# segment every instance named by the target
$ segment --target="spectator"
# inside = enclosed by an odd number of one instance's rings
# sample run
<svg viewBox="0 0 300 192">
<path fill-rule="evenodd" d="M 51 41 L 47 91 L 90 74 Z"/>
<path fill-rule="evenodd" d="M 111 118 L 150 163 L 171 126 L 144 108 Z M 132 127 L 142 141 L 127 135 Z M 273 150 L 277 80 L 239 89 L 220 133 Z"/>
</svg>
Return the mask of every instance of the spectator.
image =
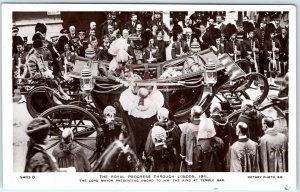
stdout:
<svg viewBox="0 0 300 192">
<path fill-rule="evenodd" d="M 45 144 L 47 143 L 47 137 L 49 133 L 50 129 L 50 123 L 47 119 L 39 117 L 40 118 L 33 119 L 29 124 L 27 127 L 26 133 L 30 138 L 28 150 L 26 155 L 26 159 L 25 172 L 55 172 L 59 171 L 55 158 L 49 154 L 46 150 Z"/>
</svg>

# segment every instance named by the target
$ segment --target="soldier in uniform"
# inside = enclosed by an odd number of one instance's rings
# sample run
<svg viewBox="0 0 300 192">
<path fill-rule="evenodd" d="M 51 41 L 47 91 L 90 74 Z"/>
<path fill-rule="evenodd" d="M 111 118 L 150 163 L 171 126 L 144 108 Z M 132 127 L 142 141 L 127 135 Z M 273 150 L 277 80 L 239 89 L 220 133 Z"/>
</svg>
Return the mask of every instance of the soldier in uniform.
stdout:
<svg viewBox="0 0 300 192">
<path fill-rule="evenodd" d="M 219 29 L 215 28 L 213 28 L 211 27 L 209 31 L 210 35 L 209 33 L 211 44 L 211 46 L 215 46 L 217 49 L 218 55 L 220 55 L 224 53 L 225 53 L 225 46 L 223 42 L 221 40 L 221 31 Z"/>
<path fill-rule="evenodd" d="M 281 50 L 281 45 L 279 40 L 277 39 L 275 39 L 275 28 L 273 24 L 271 23 L 270 23 L 266 25 L 265 41 L 264 46 L 264 56 L 266 60 L 268 65 L 264 67 L 264 72 L 268 77 L 269 86 L 270 85 L 275 87 L 279 87 L 278 86 L 275 82 L 275 77 L 277 73 L 280 69 L 279 60 L 279 54 Z"/>
<path fill-rule="evenodd" d="M 228 39 L 225 44 L 225 52 L 235 61 L 239 59 L 241 54 L 241 50 L 242 48 L 240 43 L 237 39 L 236 37 L 237 35 L 237 30 L 234 24 L 229 23 L 224 30 L 226 40 L 227 39 Z"/>
<path fill-rule="evenodd" d="M 254 37 L 254 31 L 255 29 L 253 24 L 249 22 L 246 22 L 244 25 L 244 37 L 246 37 L 247 38 L 243 40 L 242 45 L 243 49 L 242 47 L 243 52 L 242 53 L 242 57 L 250 61 L 251 62 L 251 66 L 243 66 L 242 69 L 247 73 L 249 73 L 251 69 L 251 71 L 259 72 L 258 59 L 259 54 L 260 46 L 258 39 Z"/>
</svg>

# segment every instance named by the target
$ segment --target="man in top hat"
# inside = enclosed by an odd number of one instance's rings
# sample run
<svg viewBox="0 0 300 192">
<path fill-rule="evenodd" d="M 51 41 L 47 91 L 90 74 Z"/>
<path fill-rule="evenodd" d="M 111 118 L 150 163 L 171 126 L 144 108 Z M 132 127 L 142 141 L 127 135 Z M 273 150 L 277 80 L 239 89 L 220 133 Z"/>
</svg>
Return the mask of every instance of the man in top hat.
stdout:
<svg viewBox="0 0 300 192">
<path fill-rule="evenodd" d="M 75 168 L 76 172 L 88 172 L 90 169 L 90 163 L 86 155 L 86 154 L 81 146 L 74 142 L 74 136 L 73 131 L 69 128 L 65 128 L 62 132 L 62 139 L 54 148 L 52 154 L 56 160 L 59 168 L 68 168 L 72 167 Z"/>
<path fill-rule="evenodd" d="M 275 38 L 276 29 L 272 23 L 270 23 L 266 25 L 265 41 L 264 46 L 264 57 L 266 61 L 267 66 L 264 66 L 264 72 L 268 77 L 269 86 L 270 85 L 275 87 L 279 87 L 278 86 L 275 82 L 275 77 L 278 72 L 279 70 L 280 72 L 279 55 L 279 54 L 282 48 L 279 40 Z"/>
<path fill-rule="evenodd" d="M 25 172 L 55 172 L 59 171 L 55 158 L 49 154 L 46 150 L 45 144 L 47 143 L 47 137 L 50 131 L 50 123 L 47 119 L 40 117 L 33 119 L 29 124 L 27 128 L 26 133 L 29 137 L 30 138 L 28 150 L 26 155 L 26 159 Z"/>
<path fill-rule="evenodd" d="M 259 141 L 260 159 L 262 172 L 288 172 L 288 142 L 287 137 L 283 134 L 278 132 L 274 126 L 274 121 L 271 117 L 267 117 L 263 119 L 263 127 L 265 134 L 265 135 L 261 137 Z"/>
<path fill-rule="evenodd" d="M 84 57 L 85 48 L 81 45 L 80 46 L 80 41 L 78 36 L 73 38 L 72 39 L 73 44 L 72 42 L 72 48 L 70 49 L 73 49 L 75 54 L 75 55 L 79 56 Z"/>
<path fill-rule="evenodd" d="M 227 39 L 228 39 L 225 44 L 225 52 L 235 61 L 239 59 L 241 55 L 241 50 L 242 48 L 240 43 L 237 39 L 237 30 L 234 24 L 229 23 L 224 30 L 226 40 Z"/>
<path fill-rule="evenodd" d="M 242 57 L 250 61 L 251 62 L 251 66 L 242 66 L 242 69 L 247 73 L 249 73 L 251 69 L 251 71 L 259 72 L 258 60 L 260 47 L 260 44 L 257 38 L 254 37 L 254 29 L 255 31 L 254 25 L 250 22 L 246 22 L 244 25 L 244 37 L 247 39 L 244 39 L 242 43 L 243 49 Z"/>
<path fill-rule="evenodd" d="M 227 165 L 228 171 L 233 172 L 260 172 L 259 159 L 260 159 L 259 154 L 258 144 L 247 137 L 248 130 L 248 126 L 247 124 L 243 122 L 239 122 L 236 126 L 236 130 L 235 132 L 238 137 L 238 139 L 230 148 L 227 158 Z"/>
<path fill-rule="evenodd" d="M 79 42 L 80 46 L 82 46 L 86 48 L 88 46 L 84 44 L 88 43 L 87 42 L 87 40 L 86 31 L 81 29 L 81 30 L 78 31 Z"/>
</svg>

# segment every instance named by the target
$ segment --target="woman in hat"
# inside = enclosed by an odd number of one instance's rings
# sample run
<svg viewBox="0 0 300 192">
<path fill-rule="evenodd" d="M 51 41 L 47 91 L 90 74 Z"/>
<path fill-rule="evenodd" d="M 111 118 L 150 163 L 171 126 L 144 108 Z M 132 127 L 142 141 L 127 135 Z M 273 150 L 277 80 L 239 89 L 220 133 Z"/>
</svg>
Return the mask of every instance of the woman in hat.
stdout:
<svg viewBox="0 0 300 192">
<path fill-rule="evenodd" d="M 47 137 L 49 133 L 50 129 L 50 123 L 47 119 L 40 117 L 32 120 L 29 124 L 27 128 L 26 133 L 30 138 L 28 150 L 26 157 L 25 173 L 26 172 L 55 172 L 59 171 L 55 158 L 49 154 L 46 150 L 45 144 L 47 143 Z"/>
</svg>

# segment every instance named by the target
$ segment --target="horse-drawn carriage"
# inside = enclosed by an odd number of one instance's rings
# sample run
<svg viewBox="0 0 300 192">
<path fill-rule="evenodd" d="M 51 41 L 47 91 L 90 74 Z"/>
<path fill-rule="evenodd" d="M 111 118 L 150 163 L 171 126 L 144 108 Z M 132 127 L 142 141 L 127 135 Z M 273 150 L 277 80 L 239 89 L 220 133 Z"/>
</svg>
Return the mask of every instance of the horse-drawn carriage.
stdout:
<svg viewBox="0 0 300 192">
<path fill-rule="evenodd" d="M 239 109 L 244 99 L 252 99 L 256 105 L 261 104 L 267 96 L 269 90 L 267 79 L 262 75 L 258 73 L 251 73 L 247 74 L 238 66 L 246 62 L 244 60 L 235 62 L 226 54 L 217 56 L 213 48 L 188 55 L 172 60 L 160 63 L 151 64 L 147 63 L 136 65 L 131 65 L 130 68 L 135 77 L 134 86 L 139 87 L 145 87 L 150 90 L 155 86 L 164 95 L 164 107 L 169 109 L 177 123 L 182 123 L 186 122 L 190 114 L 190 109 L 195 105 L 201 106 L 203 110 L 206 110 L 214 99 L 218 99 L 221 104 L 224 111 L 229 117 L 228 122 L 232 121 L 236 118 L 238 113 L 230 114 Z M 74 99 L 68 100 L 64 100 L 55 94 L 56 90 L 45 86 L 37 86 L 28 93 L 27 100 L 27 107 L 29 112 L 33 117 L 40 116 L 44 117 L 50 120 L 51 124 L 51 130 L 49 142 L 47 147 L 50 151 L 61 139 L 61 133 L 64 128 L 72 128 L 74 135 L 74 141 L 85 148 L 90 161 L 93 162 L 96 158 L 97 154 L 96 137 L 96 131 L 104 122 L 103 109 L 109 105 L 114 106 L 117 110 L 118 117 L 122 107 L 119 101 L 120 95 L 127 88 L 119 81 L 115 81 L 100 73 L 99 69 L 108 68 L 109 63 L 91 60 L 83 58 L 76 58 L 74 70 L 68 74 L 75 80 L 65 88 L 66 92 Z M 81 71 L 88 62 L 93 75 L 94 88 L 90 91 L 89 96 L 91 100 L 83 99 L 82 95 L 87 95 L 80 92 L 80 87 Z M 259 94 L 252 98 L 248 91 L 253 82 L 260 87 Z M 123 121 L 120 117 L 118 120 Z"/>
</svg>

